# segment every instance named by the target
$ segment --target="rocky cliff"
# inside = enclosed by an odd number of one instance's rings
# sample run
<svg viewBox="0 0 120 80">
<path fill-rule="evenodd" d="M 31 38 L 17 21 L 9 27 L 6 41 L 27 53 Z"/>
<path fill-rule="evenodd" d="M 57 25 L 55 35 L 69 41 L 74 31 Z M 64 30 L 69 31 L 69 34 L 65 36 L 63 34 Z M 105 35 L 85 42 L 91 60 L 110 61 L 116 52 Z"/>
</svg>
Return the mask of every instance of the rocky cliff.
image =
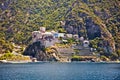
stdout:
<svg viewBox="0 0 120 80">
<path fill-rule="evenodd" d="M 52 47 L 46 48 L 45 47 L 40 41 L 38 42 L 36 42 L 29 45 L 25 50 L 23 54 L 23 55 L 27 55 L 32 57 L 30 58 L 37 58 L 38 61 L 62 61 L 61 57 L 60 59 L 61 55 L 60 57 L 58 50 L 57 52 L 57 48 L 50 46 Z"/>
</svg>

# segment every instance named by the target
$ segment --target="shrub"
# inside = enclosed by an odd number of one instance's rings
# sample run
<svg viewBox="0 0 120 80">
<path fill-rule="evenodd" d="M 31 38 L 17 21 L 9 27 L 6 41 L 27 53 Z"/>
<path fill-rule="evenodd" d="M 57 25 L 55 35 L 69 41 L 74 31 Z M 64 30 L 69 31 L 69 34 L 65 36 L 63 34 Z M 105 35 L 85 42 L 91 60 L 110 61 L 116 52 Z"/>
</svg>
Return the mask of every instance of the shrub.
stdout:
<svg viewBox="0 0 120 80">
<path fill-rule="evenodd" d="M 106 56 L 102 55 L 100 58 L 102 59 L 100 60 L 107 61 L 108 61 L 108 58 Z"/>
<path fill-rule="evenodd" d="M 71 61 L 81 61 L 81 57 L 76 55 L 73 55 L 71 59 Z"/>
<path fill-rule="evenodd" d="M 6 53 L 0 57 L 0 60 L 7 60 L 11 59 L 14 55 L 15 54 L 10 53 Z"/>
<path fill-rule="evenodd" d="M 26 60 L 30 60 L 30 58 L 26 56 L 18 55 L 20 54 L 16 55 L 15 55 L 11 53 L 5 53 L 7 54 L 3 54 L 0 58 L 0 60 L 2 60 L 15 61 Z"/>
</svg>

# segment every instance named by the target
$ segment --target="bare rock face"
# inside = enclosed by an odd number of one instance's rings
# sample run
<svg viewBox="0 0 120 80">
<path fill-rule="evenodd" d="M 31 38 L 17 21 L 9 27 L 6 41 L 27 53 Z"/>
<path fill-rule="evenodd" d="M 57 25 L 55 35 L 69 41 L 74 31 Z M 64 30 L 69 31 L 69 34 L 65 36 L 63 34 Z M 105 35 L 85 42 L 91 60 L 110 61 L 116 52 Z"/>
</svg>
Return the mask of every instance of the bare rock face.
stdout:
<svg viewBox="0 0 120 80">
<path fill-rule="evenodd" d="M 39 41 L 40 42 L 36 42 L 28 46 L 25 50 L 23 54 L 26 55 L 31 56 L 37 58 L 38 61 L 60 61 L 60 58 L 59 58 L 57 50 L 54 48 L 50 48 L 47 50 L 46 50 L 44 45 Z"/>
<path fill-rule="evenodd" d="M 64 22 L 66 22 L 64 27 L 67 32 L 73 34 L 78 34 L 80 38 L 82 36 L 83 36 L 88 39 L 92 40 L 96 38 L 97 37 L 102 38 L 103 40 L 108 42 L 109 44 L 110 45 L 106 45 L 111 49 L 110 52 L 113 53 L 114 53 L 116 49 L 115 48 L 115 41 L 113 36 L 113 32 L 112 34 L 108 29 L 108 25 L 105 24 L 107 23 L 103 21 L 108 19 L 109 19 L 109 18 L 111 14 L 107 13 L 109 12 L 109 10 L 105 10 L 101 11 L 98 10 L 93 8 L 92 10 L 94 11 L 92 11 L 91 12 L 90 7 L 91 5 L 89 3 L 89 1 L 85 0 L 83 1 L 84 3 L 80 2 L 79 0 L 77 3 L 77 5 L 75 5 L 72 7 L 71 8 L 71 12 L 70 10 L 66 17 L 66 21 Z M 87 3 L 88 4 L 84 4 L 86 3 Z"/>
<path fill-rule="evenodd" d="M 104 24 L 101 25 L 102 33 L 102 38 L 107 41 L 108 41 L 110 48 L 111 46 L 112 51 L 110 51 L 114 53 L 116 49 L 115 48 L 115 42 L 113 37 L 111 33 L 109 32 Z"/>
<path fill-rule="evenodd" d="M 39 60 L 42 61 L 46 60 L 46 56 L 44 48 L 46 47 L 40 42 L 36 42 L 34 43 L 29 45 L 25 50 L 23 54 L 26 55 L 33 56 L 31 57 L 36 57 L 38 61 Z"/>
<path fill-rule="evenodd" d="M 38 61 L 53 61 L 66 62 L 68 61 L 68 57 L 65 57 L 60 54 L 57 49 L 58 48 L 53 46 L 46 48 L 45 48 L 43 44 L 40 42 L 36 42 L 28 46 L 25 50 L 23 54 L 26 55 L 31 56 L 37 58 Z"/>
</svg>

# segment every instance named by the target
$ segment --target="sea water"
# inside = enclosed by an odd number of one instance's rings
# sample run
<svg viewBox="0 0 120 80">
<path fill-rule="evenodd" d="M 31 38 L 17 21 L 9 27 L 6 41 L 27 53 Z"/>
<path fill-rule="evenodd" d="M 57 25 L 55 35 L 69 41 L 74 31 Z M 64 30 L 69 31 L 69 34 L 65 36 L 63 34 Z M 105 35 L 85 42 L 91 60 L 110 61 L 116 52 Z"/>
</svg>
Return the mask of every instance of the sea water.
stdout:
<svg viewBox="0 0 120 80">
<path fill-rule="evenodd" d="M 120 64 L 118 63 L 85 63 L 77 62 L 67 63 L 51 62 L 39 62 L 35 63 L 27 63 L 11 64 L 0 64 L 0 80 L 120 80 Z"/>
</svg>

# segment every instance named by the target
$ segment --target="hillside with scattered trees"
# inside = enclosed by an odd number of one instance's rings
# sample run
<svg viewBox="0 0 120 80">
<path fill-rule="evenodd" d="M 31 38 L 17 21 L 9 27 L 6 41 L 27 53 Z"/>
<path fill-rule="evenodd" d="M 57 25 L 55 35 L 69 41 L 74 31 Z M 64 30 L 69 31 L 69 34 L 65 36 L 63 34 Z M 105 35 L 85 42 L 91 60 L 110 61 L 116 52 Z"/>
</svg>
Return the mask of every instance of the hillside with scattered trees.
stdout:
<svg viewBox="0 0 120 80">
<path fill-rule="evenodd" d="M 6 53 L 8 52 L 12 52 L 13 48 L 13 42 L 17 45 L 24 45 L 28 46 L 31 42 L 31 32 L 34 31 L 39 30 L 39 27 L 46 27 L 47 30 L 54 30 L 60 32 L 68 33 L 73 34 L 78 34 L 80 38 L 82 36 L 86 39 L 90 40 L 90 47 L 96 48 L 98 53 L 112 59 L 119 58 L 120 56 L 120 1 L 118 0 L 0 0 L 0 54 Z"/>
</svg>

